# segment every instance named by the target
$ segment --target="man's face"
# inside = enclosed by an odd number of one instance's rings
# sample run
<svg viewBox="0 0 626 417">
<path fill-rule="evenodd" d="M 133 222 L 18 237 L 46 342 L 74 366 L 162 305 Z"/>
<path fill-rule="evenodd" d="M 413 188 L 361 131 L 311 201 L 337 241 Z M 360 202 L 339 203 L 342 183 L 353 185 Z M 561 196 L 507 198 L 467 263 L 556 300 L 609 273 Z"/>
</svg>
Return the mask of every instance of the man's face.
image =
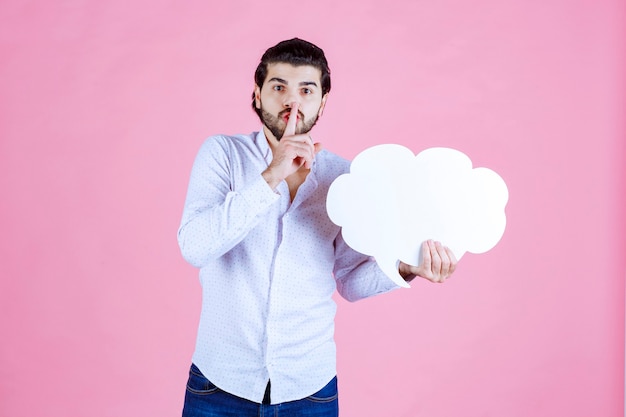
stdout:
<svg viewBox="0 0 626 417">
<path fill-rule="evenodd" d="M 270 139 L 280 140 L 282 136 L 289 118 L 291 105 L 295 102 L 299 103 L 298 119 L 296 129 L 296 134 L 308 133 L 321 115 L 326 101 L 326 96 L 322 96 L 321 83 L 321 71 L 313 66 L 295 66 L 285 63 L 275 63 L 268 65 L 266 78 L 262 87 L 255 86 L 255 106 L 261 110 L 263 122 L 266 128 L 266 135 Z"/>
</svg>

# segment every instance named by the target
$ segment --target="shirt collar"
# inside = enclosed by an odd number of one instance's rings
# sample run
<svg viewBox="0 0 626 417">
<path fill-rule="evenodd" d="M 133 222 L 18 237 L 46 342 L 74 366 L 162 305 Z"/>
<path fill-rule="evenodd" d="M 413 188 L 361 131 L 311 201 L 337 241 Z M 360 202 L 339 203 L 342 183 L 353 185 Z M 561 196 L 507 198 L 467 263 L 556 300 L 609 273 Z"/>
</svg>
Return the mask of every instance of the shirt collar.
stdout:
<svg viewBox="0 0 626 417">
<path fill-rule="evenodd" d="M 258 149 L 268 165 L 272 162 L 272 152 L 264 132 L 262 128 L 255 136 L 255 141 Z"/>
</svg>

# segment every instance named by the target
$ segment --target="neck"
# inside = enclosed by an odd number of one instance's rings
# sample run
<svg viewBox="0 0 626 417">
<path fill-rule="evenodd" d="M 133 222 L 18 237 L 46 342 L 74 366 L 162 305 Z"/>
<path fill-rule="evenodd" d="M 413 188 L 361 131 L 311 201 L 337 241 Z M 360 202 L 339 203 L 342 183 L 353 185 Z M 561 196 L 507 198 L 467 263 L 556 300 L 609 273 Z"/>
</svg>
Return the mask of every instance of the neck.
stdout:
<svg viewBox="0 0 626 417">
<path fill-rule="evenodd" d="M 276 146 L 278 146 L 279 140 L 276 138 L 274 136 L 271 132 L 267 127 L 263 126 L 263 131 L 269 146 L 273 153 L 275 150 Z"/>
</svg>

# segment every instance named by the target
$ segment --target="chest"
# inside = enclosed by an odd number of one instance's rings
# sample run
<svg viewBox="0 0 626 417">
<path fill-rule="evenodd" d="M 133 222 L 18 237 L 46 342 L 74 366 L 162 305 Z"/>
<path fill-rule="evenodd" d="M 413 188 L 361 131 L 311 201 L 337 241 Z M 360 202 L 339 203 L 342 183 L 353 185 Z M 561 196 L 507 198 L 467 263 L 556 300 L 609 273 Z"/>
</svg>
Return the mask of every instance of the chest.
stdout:
<svg viewBox="0 0 626 417">
<path fill-rule="evenodd" d="M 300 187 L 304 182 L 309 174 L 310 170 L 302 170 L 302 172 L 298 171 L 286 178 L 285 180 L 289 189 L 290 201 L 293 202 L 298 191 Z"/>
</svg>

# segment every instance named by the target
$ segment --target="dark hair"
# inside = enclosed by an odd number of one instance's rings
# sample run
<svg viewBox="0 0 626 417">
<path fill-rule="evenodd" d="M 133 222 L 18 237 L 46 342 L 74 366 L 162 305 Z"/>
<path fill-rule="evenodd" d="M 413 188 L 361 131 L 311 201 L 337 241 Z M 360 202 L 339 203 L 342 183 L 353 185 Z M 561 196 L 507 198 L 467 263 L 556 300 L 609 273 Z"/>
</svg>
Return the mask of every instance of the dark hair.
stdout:
<svg viewBox="0 0 626 417">
<path fill-rule="evenodd" d="M 322 49 L 307 41 L 297 38 L 283 41 L 270 48 L 264 53 L 258 66 L 255 72 L 255 83 L 261 89 L 267 75 L 267 69 L 269 64 L 278 63 L 287 63 L 296 66 L 310 65 L 320 70 L 321 74 L 321 82 L 322 96 L 329 92 L 331 88 L 330 70 L 326 58 Z M 256 108 L 255 103 L 255 94 L 253 91 L 252 98 L 252 107 L 261 118 L 261 110 Z"/>
</svg>

